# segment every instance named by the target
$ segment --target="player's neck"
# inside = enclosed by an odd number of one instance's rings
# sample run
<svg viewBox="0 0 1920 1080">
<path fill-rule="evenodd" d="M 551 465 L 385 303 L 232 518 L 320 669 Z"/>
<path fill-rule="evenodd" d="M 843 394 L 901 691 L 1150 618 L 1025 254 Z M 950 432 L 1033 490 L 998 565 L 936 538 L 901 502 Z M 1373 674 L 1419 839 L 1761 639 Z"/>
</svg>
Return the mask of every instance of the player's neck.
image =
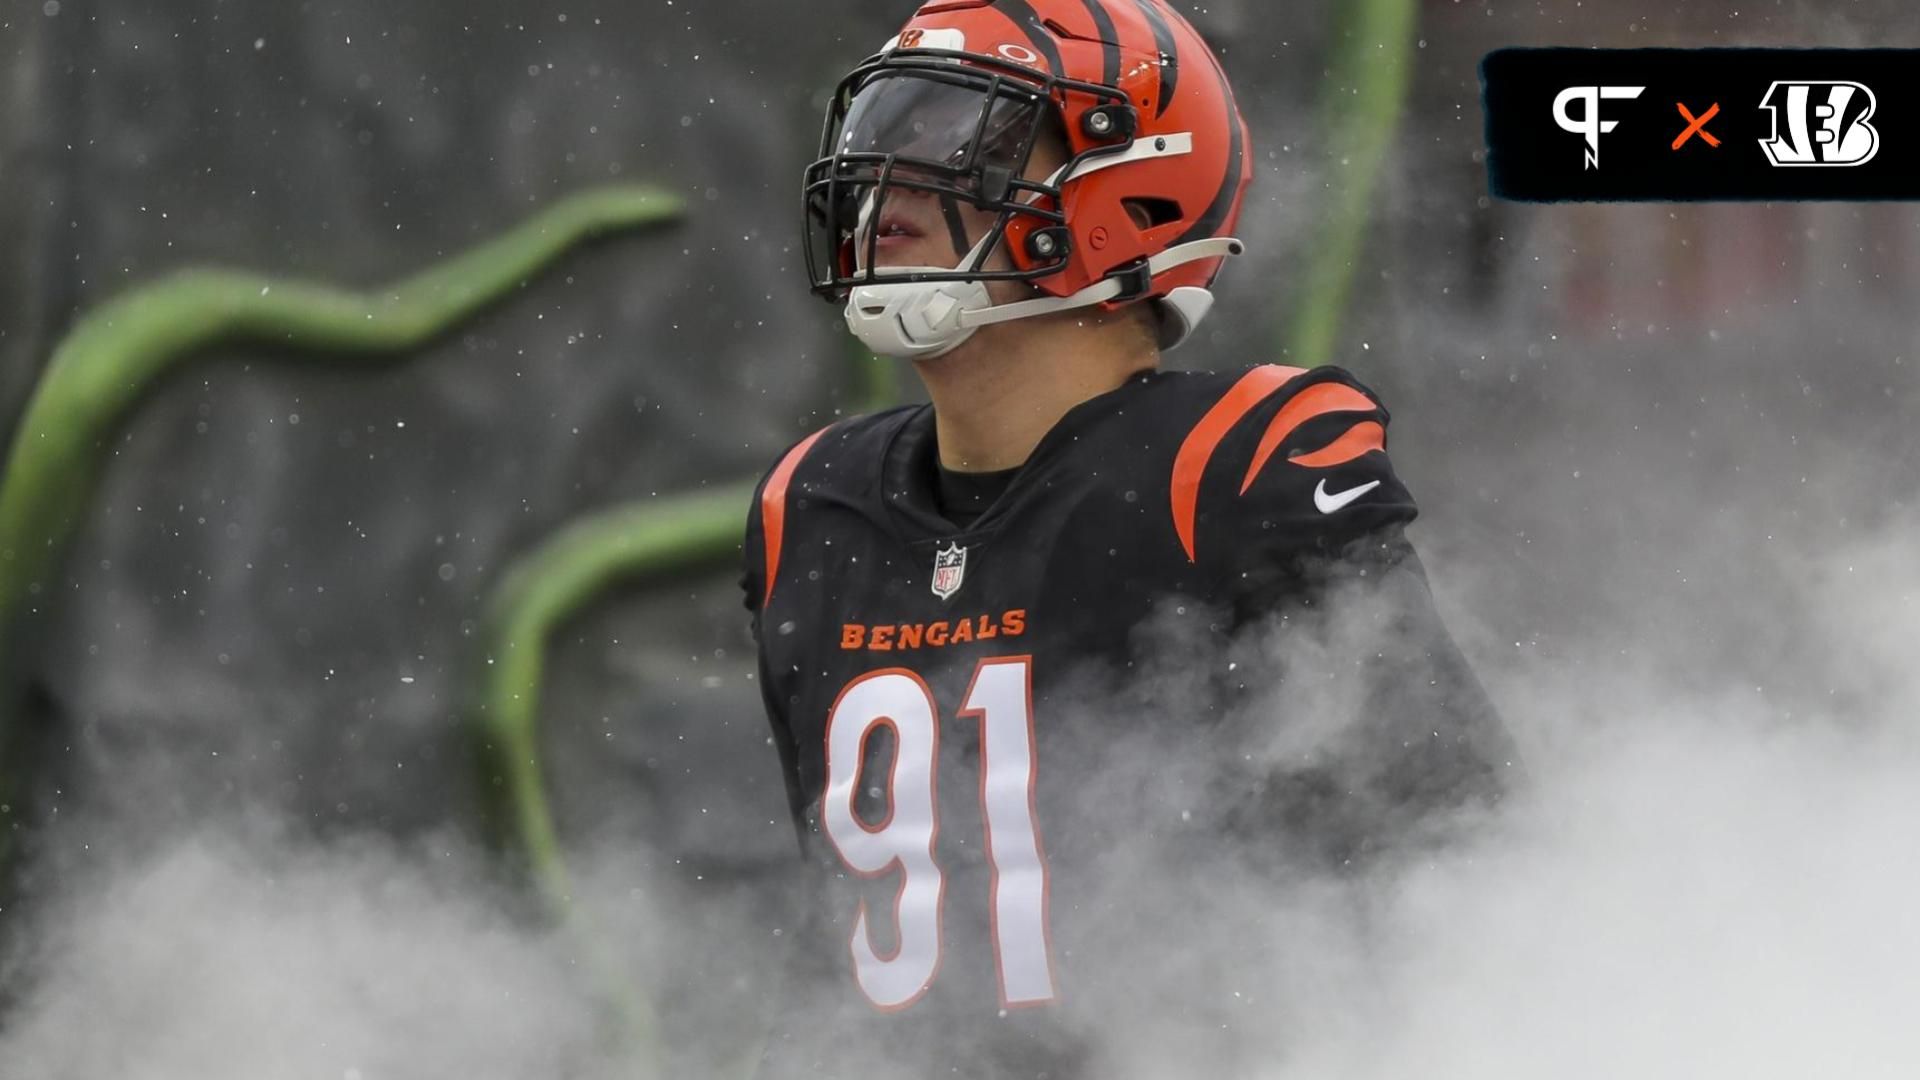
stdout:
<svg viewBox="0 0 1920 1080">
<path fill-rule="evenodd" d="M 949 355 L 915 364 L 934 406 L 940 465 L 959 472 L 991 472 L 1023 465 L 1044 435 L 1075 405 L 1119 387 L 1135 374 L 1158 366 L 1158 347 L 1138 322 L 1124 317 L 1081 317 L 1030 320 L 987 328 Z"/>
</svg>

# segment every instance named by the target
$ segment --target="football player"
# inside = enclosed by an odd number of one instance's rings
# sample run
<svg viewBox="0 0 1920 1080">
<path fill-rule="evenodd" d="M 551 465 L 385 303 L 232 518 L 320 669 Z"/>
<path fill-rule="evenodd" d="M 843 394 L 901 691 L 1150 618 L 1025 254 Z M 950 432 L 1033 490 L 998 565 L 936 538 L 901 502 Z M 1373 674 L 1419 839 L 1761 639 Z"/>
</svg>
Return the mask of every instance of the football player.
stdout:
<svg viewBox="0 0 1920 1080">
<path fill-rule="evenodd" d="M 1161 354 L 1191 338 L 1212 308 L 1211 282 L 1243 245 L 1233 235 L 1255 158 L 1226 74 L 1204 41 L 1165 0 L 932 0 L 833 93 L 819 159 L 804 172 L 806 252 L 815 292 L 843 304 L 850 329 L 872 351 L 912 362 L 932 402 L 836 422 L 783 453 L 759 487 L 744 545 L 762 688 L 817 906 L 797 945 L 825 972 L 769 1049 L 777 1075 L 1113 1075 L 1078 998 L 1110 1024 L 1179 1006 L 1205 1057 L 1236 983 L 1201 956 L 1201 943 L 1255 939 L 1260 929 L 1223 899 L 1267 869 L 1336 867 L 1392 843 L 1434 811 L 1495 798 L 1510 755 L 1500 723 L 1439 621 L 1404 529 L 1416 507 L 1386 457 L 1387 409 L 1346 371 L 1265 365 L 1219 374 L 1161 371 Z"/>
</svg>

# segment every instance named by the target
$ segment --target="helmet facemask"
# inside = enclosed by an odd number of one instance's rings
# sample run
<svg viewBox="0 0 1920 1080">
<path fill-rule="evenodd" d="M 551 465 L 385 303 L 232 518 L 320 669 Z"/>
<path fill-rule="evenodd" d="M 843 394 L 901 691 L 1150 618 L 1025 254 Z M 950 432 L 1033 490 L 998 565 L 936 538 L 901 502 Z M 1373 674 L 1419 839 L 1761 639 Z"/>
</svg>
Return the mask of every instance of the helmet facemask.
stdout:
<svg viewBox="0 0 1920 1080">
<path fill-rule="evenodd" d="M 1050 80 L 1021 69 L 1001 71 L 946 59 L 933 49 L 891 53 L 857 68 L 838 88 L 829 111 L 820 158 L 805 172 L 806 254 L 814 292 L 837 301 L 855 287 L 892 282 L 942 282 L 1033 281 L 1061 271 L 1068 259 L 1059 183 L 1066 167 L 1041 180 L 1026 177 L 1037 147 L 1054 140 L 1064 161 L 1067 146 Z M 930 195 L 938 206 L 937 223 L 920 214 L 918 219 L 952 244 L 952 260 L 943 266 L 879 267 L 881 227 L 890 205 Z M 1055 229 L 1060 240 L 1049 255 L 1030 242 L 1017 258 L 1010 249 L 1009 226 L 1026 237 Z M 983 235 L 972 235 L 962 222 L 961 207 L 991 215 Z"/>
</svg>

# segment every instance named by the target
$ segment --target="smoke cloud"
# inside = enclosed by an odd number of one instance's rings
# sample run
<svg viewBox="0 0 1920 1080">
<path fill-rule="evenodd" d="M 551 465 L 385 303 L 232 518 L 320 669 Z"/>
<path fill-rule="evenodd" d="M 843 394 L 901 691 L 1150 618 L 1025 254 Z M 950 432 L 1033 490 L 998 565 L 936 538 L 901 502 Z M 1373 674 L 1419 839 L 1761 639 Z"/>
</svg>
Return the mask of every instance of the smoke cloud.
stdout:
<svg viewBox="0 0 1920 1080">
<path fill-rule="evenodd" d="M 1474 310 L 1413 272 L 1386 279 L 1341 362 L 1381 389 L 1395 410 L 1395 460 L 1428 511 L 1413 529 L 1446 617 L 1517 737 L 1528 781 L 1494 813 L 1443 823 L 1445 838 L 1346 873 L 1288 860 L 1258 867 L 1199 828 L 1167 833 L 1208 869 L 1215 923 L 1138 925 L 1139 977 L 1063 1005 L 1064 1021 L 1095 1040 L 1110 1075 L 1137 1080 L 1194 1074 L 1223 1023 L 1262 1079 L 1323 1078 L 1908 1077 L 1920 1072 L 1920 1038 L 1910 1017 L 1920 986 L 1920 693 L 1914 348 L 1910 302 L 1866 271 L 1883 240 L 1914 236 L 1914 215 L 1652 207 L 1500 210 L 1478 241 L 1524 282 L 1493 281 L 1494 300 Z M 181 1080 L 403 1080 L 630 1076 L 600 974 L 608 968 L 659 998 L 677 1075 L 721 1075 L 752 1049 L 776 1000 L 848 989 L 781 985 L 774 972 L 795 925 L 743 875 L 692 870 L 604 776 L 572 798 L 577 891 L 592 937 L 550 926 L 462 835 L 388 837 L 361 823 L 318 833 L 236 795 L 180 824 L 141 819 L 173 772 L 158 753 L 107 805 L 111 817 L 55 828 L 50 844 L 105 844 L 106 851 L 43 855 L 37 895 L 13 916 L 12 1007 L 0 1025 L 0 1077 Z M 1641 280 L 1664 282 L 1658 249 L 1683 235 L 1711 248 L 1702 267 L 1763 263 L 1739 244 L 1760 235 L 1811 238 L 1786 285 L 1745 274 L 1702 311 L 1680 313 Z M 1122 804 L 1206 807 L 1209 775 L 1153 772 L 1146 734 L 1106 748 L 1111 785 L 1088 794 L 1088 819 Z M 1164 847 L 1117 843 L 1102 872 L 1152 912 L 1180 911 L 1191 881 L 1156 884 L 1145 871 Z M 714 716 L 712 743 L 672 768 L 728 770 L 746 753 L 770 757 L 754 715 Z M 1304 668 L 1351 647 L 1351 624 L 1339 620 L 1258 642 Z M 1387 223 L 1408 232 L 1437 220 L 1419 182 L 1431 161 L 1401 176 Z M 1607 266 L 1616 292 L 1577 318 L 1549 303 L 1591 266 Z M 1308 757 L 1342 738 L 1340 730 L 1305 721 L 1261 746 L 1274 759 Z M 1170 657 L 1139 709 L 1196 691 L 1192 666 Z M 1292 215 L 1315 185 L 1296 177 L 1254 219 Z M 739 628 L 707 680 L 746 683 Z M 1251 312 L 1279 289 L 1264 273 L 1221 306 Z M 1351 690 L 1335 682 L 1295 711 L 1330 716 Z M 1258 977 L 1209 984 L 1225 958 L 1253 956 Z M 712 588 L 735 624 L 730 580 Z"/>
</svg>

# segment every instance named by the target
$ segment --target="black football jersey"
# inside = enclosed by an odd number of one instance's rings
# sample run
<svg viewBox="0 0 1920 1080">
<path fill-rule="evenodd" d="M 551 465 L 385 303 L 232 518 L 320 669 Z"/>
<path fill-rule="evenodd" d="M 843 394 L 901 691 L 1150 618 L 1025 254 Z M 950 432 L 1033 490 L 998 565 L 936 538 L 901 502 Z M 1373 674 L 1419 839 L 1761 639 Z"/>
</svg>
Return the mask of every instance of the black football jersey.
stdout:
<svg viewBox="0 0 1920 1080">
<path fill-rule="evenodd" d="M 744 549 L 766 703 L 808 872 L 794 899 L 809 912 L 794 945 L 816 972 L 770 1052 L 775 1074 L 848 1075 L 877 1067 L 905 1075 L 1096 1076 L 1096 1036 L 1088 1018 L 1188 1011 L 1196 1032 L 1220 1027 L 1205 1018 L 1234 991 L 1199 943 L 1232 941 L 1235 916 L 1208 908 L 1215 884 L 1292 866 L 1344 865 L 1432 807 L 1495 791 L 1508 755 L 1498 721 L 1433 614 L 1424 579 L 1401 530 L 1417 511 L 1386 455 L 1387 410 L 1345 371 L 1265 366 L 1233 374 L 1150 372 L 1074 407 L 1048 432 L 999 498 L 964 529 L 942 517 L 934 488 L 937 452 L 931 407 L 910 406 L 838 422 L 789 449 L 759 487 Z M 1323 684 L 1358 674 L 1371 684 L 1359 696 L 1330 694 Z M 1371 637 L 1328 622 L 1348 609 Z"/>
</svg>

